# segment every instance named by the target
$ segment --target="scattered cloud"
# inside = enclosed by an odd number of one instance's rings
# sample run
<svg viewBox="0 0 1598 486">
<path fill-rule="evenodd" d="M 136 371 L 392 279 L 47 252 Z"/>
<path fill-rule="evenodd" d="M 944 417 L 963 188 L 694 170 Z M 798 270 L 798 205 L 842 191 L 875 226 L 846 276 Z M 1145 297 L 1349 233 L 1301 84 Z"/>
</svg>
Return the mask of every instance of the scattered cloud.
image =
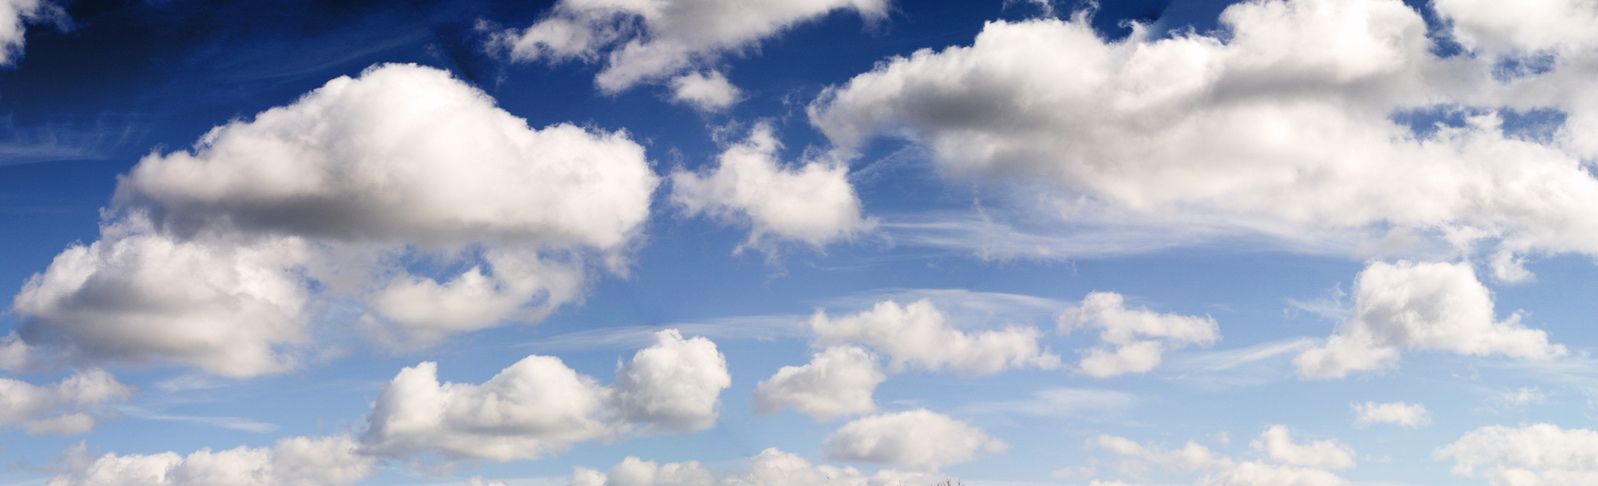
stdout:
<svg viewBox="0 0 1598 486">
<path fill-rule="evenodd" d="M 680 433 L 712 427 L 719 413 L 719 393 L 731 384 L 724 357 L 707 338 L 684 339 L 676 330 L 658 332 L 656 344 L 637 352 L 629 364 L 619 366 L 614 384 L 600 387 L 593 378 L 577 373 L 555 357 L 534 355 L 521 360 L 481 385 L 438 382 L 436 364 L 428 361 L 401 371 L 383 390 L 373 405 L 366 432 L 360 437 L 363 452 L 388 457 L 403 458 L 436 454 L 448 459 L 489 459 L 501 461 L 538 458 L 565 449 L 578 442 L 616 438 L 629 433 Z"/>
<path fill-rule="evenodd" d="M 1496 321 L 1490 291 L 1476 279 L 1475 272 L 1468 263 L 1415 263 L 1402 261 L 1395 264 L 1374 262 L 1358 275 L 1355 284 L 1355 318 L 1342 324 L 1323 346 L 1306 350 L 1293 361 L 1305 378 L 1341 378 L 1351 371 L 1380 370 L 1396 366 L 1402 349 L 1433 349 L 1478 356 L 1500 355 L 1524 359 L 1549 359 L 1567 354 L 1564 345 L 1549 344 L 1546 331 L 1525 328 L 1518 313 L 1503 321 Z"/>
<path fill-rule="evenodd" d="M 886 375 L 877 368 L 876 358 L 866 350 L 855 346 L 841 345 L 829 347 L 813 355 L 811 362 L 803 366 L 784 366 L 774 375 L 756 385 L 755 394 L 758 412 L 770 414 L 790 407 L 820 422 L 841 416 L 872 412 L 877 408 L 872 396 L 875 387 L 887 379 Z"/>
<path fill-rule="evenodd" d="M 902 370 L 909 367 L 932 371 L 948 368 L 963 374 L 993 374 L 1008 368 L 1026 367 L 1051 368 L 1058 366 L 1059 357 L 1040 345 L 1041 332 L 1035 328 L 1015 326 L 978 333 L 968 333 L 947 325 L 946 315 L 929 300 L 923 299 L 905 306 L 889 301 L 878 302 L 872 309 L 839 318 L 831 318 L 819 310 L 808 323 L 815 333 L 817 346 L 827 346 L 850 342 L 865 344 L 889 356 L 891 370 Z"/>
<path fill-rule="evenodd" d="M 1122 295 L 1112 292 L 1094 292 L 1087 295 L 1079 306 L 1067 310 L 1058 317 L 1059 330 L 1068 333 L 1077 329 L 1099 329 L 1100 340 L 1107 345 L 1088 350 L 1079 365 L 1082 372 L 1097 378 L 1111 377 L 1131 373 L 1145 373 L 1160 365 L 1164 351 L 1195 345 L 1209 346 L 1220 339 L 1219 328 L 1213 318 L 1154 313 L 1146 309 L 1127 309 Z"/>
<path fill-rule="evenodd" d="M 9 378 L 0 378 L 0 427 L 20 426 L 31 435 L 80 435 L 92 431 L 107 414 L 115 415 L 115 411 L 104 406 L 111 402 L 124 402 L 130 399 L 137 388 L 120 383 L 109 373 L 103 370 L 93 369 L 77 372 L 57 383 L 41 386 Z"/>
<path fill-rule="evenodd" d="M 560 62 L 570 60 L 594 61 L 605 56 L 604 66 L 595 79 L 597 86 L 606 93 L 622 92 L 640 83 L 647 83 L 711 64 L 730 54 L 740 54 L 757 48 L 760 42 L 798 25 L 822 17 L 834 11 L 852 11 L 867 19 L 884 18 L 888 8 L 887 0 L 765 0 L 753 3 L 730 0 L 673 0 L 643 3 L 621 0 L 578 1 L 563 0 L 555 4 L 544 17 L 526 29 L 503 30 L 494 34 L 489 46 L 508 52 L 512 60 Z"/>
<path fill-rule="evenodd" d="M 728 221 L 747 222 L 751 227 L 751 235 L 741 247 L 770 247 L 770 239 L 799 241 L 817 247 L 852 236 L 872 228 L 874 221 L 861 216 L 861 203 L 847 177 L 848 167 L 840 163 L 810 161 L 791 169 L 780 167 L 776 152 L 780 146 L 769 124 L 757 124 L 745 141 L 730 146 L 718 156 L 717 166 L 708 173 L 700 174 L 679 171 L 672 174 L 672 201 L 690 215 L 705 214 Z"/>
<path fill-rule="evenodd" d="M 1002 453 L 1008 449 L 1008 445 L 990 437 L 981 430 L 968 424 L 924 409 L 876 415 L 858 419 L 845 425 L 826 438 L 823 449 L 825 457 L 832 460 L 862 462 L 929 471 L 936 471 L 940 466 L 969 461 L 983 453 Z"/>
<path fill-rule="evenodd" d="M 1138 443 L 1126 438 L 1104 435 L 1088 443 L 1089 447 L 1104 449 L 1126 458 L 1122 465 L 1122 471 L 1142 471 L 1140 464 L 1153 464 L 1171 472 L 1188 473 L 1205 472 L 1194 484 L 1204 486 L 1344 486 L 1351 484 L 1328 470 L 1354 467 L 1352 448 L 1335 441 L 1315 441 L 1305 445 L 1293 442 L 1286 427 L 1274 424 L 1250 445 L 1256 450 L 1265 454 L 1269 460 L 1240 461 L 1214 452 L 1206 447 L 1190 441 L 1182 449 L 1172 450 Z"/>
<path fill-rule="evenodd" d="M 728 472 L 712 470 L 695 461 L 661 464 L 629 456 L 606 472 L 579 466 L 575 467 L 570 486 L 855 486 L 897 486 L 905 484 L 932 484 L 949 478 L 941 474 L 887 469 L 869 474 L 853 467 L 838 467 L 827 465 L 815 465 L 802 457 L 773 448 L 769 448 L 747 459 L 745 469 L 741 471 Z"/>
<path fill-rule="evenodd" d="M 1361 427 L 1381 423 L 1397 425 L 1405 428 L 1414 429 L 1424 427 L 1431 424 L 1430 412 L 1420 403 L 1410 404 L 1403 402 L 1392 402 L 1386 403 L 1366 402 L 1362 404 L 1356 404 L 1352 406 L 1356 413 L 1355 425 Z"/>
<path fill-rule="evenodd" d="M 96 457 L 89 454 L 85 442 L 69 448 L 61 462 L 69 471 L 50 480 L 48 486 L 118 486 L 132 484 L 159 486 L 208 486 L 222 484 L 249 486 L 288 486 L 313 484 L 335 486 L 350 485 L 374 475 L 378 460 L 357 453 L 357 444 L 346 435 L 322 438 L 293 437 L 280 440 L 273 447 L 251 448 L 241 447 L 215 452 L 207 448 L 184 456 L 171 452 L 150 455 L 132 454 L 121 456 L 111 453 Z"/>
<path fill-rule="evenodd" d="M 1598 432 L 1586 429 L 1564 429 L 1557 425 L 1540 423 L 1520 427 L 1492 426 L 1481 427 L 1466 434 L 1456 441 L 1435 450 L 1433 456 L 1438 461 L 1454 460 L 1452 475 L 1468 477 L 1485 477 L 1495 486 L 1504 486 L 1538 484 L 1591 484 L 1598 481 Z"/>
</svg>

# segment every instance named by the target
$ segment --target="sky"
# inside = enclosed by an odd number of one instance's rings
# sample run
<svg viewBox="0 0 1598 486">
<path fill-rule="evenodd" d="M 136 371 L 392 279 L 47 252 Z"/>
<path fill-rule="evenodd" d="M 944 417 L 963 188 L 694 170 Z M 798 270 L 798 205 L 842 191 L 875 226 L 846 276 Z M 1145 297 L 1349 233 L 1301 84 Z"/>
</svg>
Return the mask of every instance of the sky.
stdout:
<svg viewBox="0 0 1598 486">
<path fill-rule="evenodd" d="M 0 485 L 929 486 L 946 481 L 975 486 L 1585 485 L 1598 483 L 1598 298 L 1598 5 L 1590 0 L 964 0 L 478 0 L 209 2 L 186 0 L 0 0 L 0 294 L 8 296 L 0 320 Z"/>
</svg>

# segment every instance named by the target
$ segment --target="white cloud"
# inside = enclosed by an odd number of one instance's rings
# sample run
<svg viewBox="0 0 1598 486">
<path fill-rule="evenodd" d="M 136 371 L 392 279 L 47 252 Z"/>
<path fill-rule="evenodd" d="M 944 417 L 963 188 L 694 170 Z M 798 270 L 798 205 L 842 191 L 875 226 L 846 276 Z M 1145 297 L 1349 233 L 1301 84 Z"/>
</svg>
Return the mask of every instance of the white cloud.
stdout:
<svg viewBox="0 0 1598 486">
<path fill-rule="evenodd" d="M 756 456 L 748 458 L 743 471 L 713 471 L 695 461 L 661 464 L 629 456 L 606 472 L 575 466 L 570 486 L 864 486 L 900 486 L 906 484 L 931 484 L 948 478 L 940 474 L 884 469 L 871 475 L 855 468 L 813 464 L 802 457 L 773 448 L 768 448 Z"/>
<path fill-rule="evenodd" d="M 844 345 L 830 347 L 813 355 L 810 363 L 803 366 L 784 366 L 770 378 L 759 383 L 755 391 L 758 412 L 770 414 L 790 407 L 809 416 L 819 422 L 841 416 L 875 411 L 877 407 L 872 396 L 876 386 L 886 380 L 886 375 L 877 369 L 876 358 L 867 351 L 859 347 Z"/>
<path fill-rule="evenodd" d="M 1354 404 L 1353 407 L 1357 415 L 1354 424 L 1361 427 L 1372 424 L 1385 423 L 1412 429 L 1424 427 L 1431 424 L 1430 412 L 1420 403 L 1410 404 L 1403 402 L 1393 402 L 1385 403 L 1367 402 L 1362 404 Z"/>
<path fill-rule="evenodd" d="M 539 129 L 495 106 L 493 98 L 438 69 L 394 64 L 371 67 L 356 78 L 338 77 L 294 102 L 212 129 L 191 150 L 149 154 L 121 178 L 97 243 L 71 246 L 20 291 L 14 303 L 27 344 L 54 343 L 84 361 L 140 362 L 155 358 L 188 364 L 218 375 L 249 376 L 289 369 L 296 363 L 291 348 L 309 340 L 310 309 L 328 300 L 364 304 L 364 321 L 379 339 L 406 346 L 427 346 L 452 333 L 492 327 L 508 320 L 532 322 L 580 296 L 591 259 L 602 260 L 608 268 L 621 269 L 646 217 L 657 181 L 640 146 L 625 134 L 559 124 Z M 455 270 L 413 274 L 429 267 Z"/>
<path fill-rule="evenodd" d="M 1152 463 L 1170 471 L 1185 472 L 1208 472 L 1194 483 L 1203 486 L 1347 486 L 1349 482 L 1326 470 L 1354 467 L 1353 450 L 1335 441 L 1316 441 L 1309 444 L 1292 443 L 1286 427 L 1277 425 L 1269 428 L 1251 446 L 1268 457 L 1269 461 L 1241 461 L 1215 453 L 1208 448 L 1190 441 L 1182 449 L 1170 450 L 1138 443 L 1129 439 L 1104 435 L 1090 442 L 1088 446 L 1104 449 L 1127 458 L 1132 463 L 1123 463 L 1122 470 L 1140 471 L 1139 463 Z"/>
<path fill-rule="evenodd" d="M 742 96 L 741 90 L 730 83 L 722 72 L 713 70 L 707 73 L 693 72 L 673 78 L 670 83 L 672 90 L 672 101 L 687 104 L 702 112 L 712 112 L 723 111 L 739 101 Z"/>
<path fill-rule="evenodd" d="M 1598 43 L 1598 4 L 1584 0 L 1531 0 L 1509 3 L 1486 0 L 1434 0 L 1430 6 L 1446 21 L 1451 22 L 1453 38 L 1469 49 L 1499 56 L 1517 56 L 1549 51 L 1572 51 Z"/>
<path fill-rule="evenodd" d="M 65 12 L 48 0 L 0 0 L 0 67 L 13 66 L 22 57 L 25 40 L 26 24 L 32 24 L 64 18 Z"/>
<path fill-rule="evenodd" d="M 657 333 L 657 343 L 636 353 L 630 365 L 619 366 L 616 382 L 608 387 L 599 386 L 593 378 L 578 373 L 553 356 L 528 356 L 481 385 L 438 382 L 436 364 L 428 361 L 401 371 L 382 391 L 368 419 L 368 428 L 361 438 L 363 451 L 388 457 L 409 457 L 435 453 L 449 459 L 533 459 L 564 450 L 577 442 L 620 437 L 627 433 L 687 432 L 713 426 L 718 413 L 720 391 L 731 385 L 724 358 L 707 338 L 684 339 L 674 329 Z"/>
<path fill-rule="evenodd" d="M 55 384 L 40 386 L 13 379 L 0 378 L 0 426 L 20 426 L 31 435 L 78 435 L 92 431 L 106 412 L 104 405 L 114 401 L 127 401 L 137 388 L 120 383 L 109 372 L 95 369 L 76 373 Z"/>
<path fill-rule="evenodd" d="M 103 227 L 101 240 L 87 246 L 73 245 L 58 255 L 44 273 L 30 277 L 13 301 L 13 309 L 25 317 L 19 326 L 24 339 L 35 346 L 49 346 L 82 361 L 143 363 L 157 358 L 188 364 L 213 374 L 240 377 L 287 370 L 297 361 L 282 348 L 307 342 L 306 289 L 295 268 L 305 259 L 306 243 L 296 238 L 267 238 L 247 243 L 210 235 L 186 240 L 158 232 L 145 220 L 135 218 Z"/>
<path fill-rule="evenodd" d="M 154 486 L 208 486 L 220 484 L 246 486 L 349 485 L 371 476 L 378 460 L 357 453 L 355 442 L 346 436 L 322 438 L 295 437 L 279 440 L 274 447 L 248 448 L 243 446 L 218 452 L 202 449 L 185 457 L 173 452 L 149 455 L 133 454 L 119 456 L 112 452 L 98 457 L 88 456 L 86 444 L 81 443 L 65 452 L 71 470 L 48 481 L 48 486 L 119 486 L 132 484 Z"/>
<path fill-rule="evenodd" d="M 1308 444 L 1299 444 L 1292 442 L 1289 431 L 1285 426 L 1277 425 L 1270 427 L 1256 440 L 1251 443 L 1252 447 L 1267 453 L 1270 458 L 1285 465 L 1308 467 L 1322 469 L 1344 469 L 1354 467 L 1353 450 L 1345 444 L 1332 440 L 1314 441 Z"/>
<path fill-rule="evenodd" d="M 1210 35 L 1182 31 L 1168 37 L 1139 25 L 1125 41 L 1101 39 L 1084 17 L 988 23 L 972 44 L 893 58 L 827 92 L 810 107 L 811 121 L 843 150 L 857 149 L 877 133 L 900 136 L 927 147 L 950 179 L 989 176 L 1010 180 L 1051 182 L 1092 214 L 1120 212 L 1133 228 L 1143 221 L 1232 221 L 1232 232 L 1273 235 L 1261 228 L 1300 228 L 1285 235 L 1399 230 L 1462 251 L 1598 253 L 1598 181 L 1586 172 L 1574 145 L 1508 135 L 1494 110 L 1543 108 L 1592 113 L 1590 72 L 1559 70 L 1564 87 L 1541 96 L 1532 87 L 1495 82 L 1492 63 L 1464 56 L 1436 58 L 1422 15 L 1397 0 L 1270 0 L 1233 4 L 1221 15 L 1222 32 Z M 1469 115 L 1466 124 L 1419 135 L 1392 116 L 1423 109 L 1456 110 Z"/>
<path fill-rule="evenodd" d="M 1374 262 L 1358 275 L 1355 284 L 1355 318 L 1341 325 L 1323 346 L 1307 350 L 1294 360 L 1301 374 L 1311 378 L 1341 378 L 1351 371 L 1384 369 L 1397 365 L 1402 349 L 1433 349 L 1477 356 L 1501 355 L 1525 359 L 1549 359 L 1566 354 L 1564 345 L 1549 345 L 1546 332 L 1524 327 L 1518 313 L 1503 321 L 1495 321 L 1492 295 L 1477 279 L 1469 263 L 1388 263 Z"/>
<path fill-rule="evenodd" d="M 606 55 L 605 65 L 595 79 L 599 89 L 609 93 L 621 92 L 641 82 L 650 82 L 714 62 L 728 54 L 737 54 L 758 48 L 759 42 L 802 23 L 818 19 L 834 11 L 849 10 L 867 18 L 883 18 L 889 6 L 887 0 L 673 0 L 646 2 L 631 0 L 562 0 L 530 28 L 499 31 L 490 44 L 508 50 L 512 59 L 520 61 L 548 60 L 554 62 L 574 59 L 593 60 Z"/>
<path fill-rule="evenodd" d="M 1032 399 L 1006 401 L 978 402 L 963 406 L 962 410 L 972 413 L 1011 413 L 1038 416 L 1066 416 L 1080 414 L 1124 411 L 1138 401 L 1136 396 L 1120 391 L 1096 389 L 1051 388 L 1034 392 Z"/>
<path fill-rule="evenodd" d="M 719 397 L 721 390 L 732 386 L 726 360 L 712 341 L 703 337 L 684 339 L 676 329 L 657 333 L 659 343 L 636 352 L 630 366 L 619 366 L 615 384 L 611 387 L 612 399 L 626 421 L 644 425 L 644 432 L 667 432 L 678 433 L 706 429 L 714 426 L 719 412 Z"/>
<path fill-rule="evenodd" d="M 944 465 L 969 461 L 983 453 L 1002 453 L 1008 449 L 1008 445 L 987 435 L 981 430 L 964 422 L 924 409 L 876 415 L 858 419 L 845 425 L 827 437 L 824 443 L 824 455 L 830 460 L 855 461 L 933 471 Z"/>
<path fill-rule="evenodd" d="M 1079 365 L 1082 371 L 1091 376 L 1102 378 L 1131 373 L 1144 373 L 1159 365 L 1164 351 L 1195 345 L 1211 345 L 1221 338 L 1218 327 L 1213 318 L 1154 313 L 1146 309 L 1127 309 L 1121 295 L 1111 292 L 1092 292 L 1085 297 L 1079 306 L 1067 310 L 1058 317 L 1060 331 L 1067 332 L 1082 328 L 1096 328 L 1100 330 L 1099 338 L 1108 345 L 1089 350 Z"/>
<path fill-rule="evenodd" d="M 816 335 L 816 345 L 827 346 L 850 342 L 866 344 L 890 357 L 892 369 L 901 370 L 908 366 L 930 371 L 948 368 L 963 374 L 991 374 L 1010 368 L 1027 367 L 1054 368 L 1060 359 L 1039 344 L 1040 332 L 1035 328 L 1015 326 L 973 334 L 965 332 L 947 325 L 945 314 L 925 298 L 906 306 L 890 301 L 879 302 L 872 309 L 848 316 L 833 318 L 818 310 L 808 323 Z"/>
<path fill-rule="evenodd" d="M 16 372 L 25 370 L 30 366 L 33 347 L 28 345 L 14 330 L 0 340 L 0 370 Z"/>
<path fill-rule="evenodd" d="M 1455 464 L 1451 470 L 1454 475 L 1472 477 L 1485 476 L 1495 486 L 1598 484 L 1598 432 L 1586 429 L 1566 429 L 1550 424 L 1534 424 L 1515 428 L 1500 426 L 1482 427 L 1468 433 L 1455 442 L 1438 448 L 1433 455 L 1436 460 L 1454 460 Z"/>
<path fill-rule="evenodd" d="M 760 246 L 766 238 L 793 240 L 819 247 L 830 242 L 848 238 L 873 226 L 873 221 L 862 217 L 860 201 L 847 178 L 848 167 L 844 164 L 810 161 L 800 167 L 784 168 L 779 165 L 776 153 L 780 146 L 768 124 L 758 124 L 752 130 L 747 140 L 729 147 L 719 155 L 716 168 L 705 174 L 678 171 L 672 175 L 672 201 L 691 215 L 702 213 L 725 220 L 747 222 L 753 227 L 745 246 Z"/>
</svg>

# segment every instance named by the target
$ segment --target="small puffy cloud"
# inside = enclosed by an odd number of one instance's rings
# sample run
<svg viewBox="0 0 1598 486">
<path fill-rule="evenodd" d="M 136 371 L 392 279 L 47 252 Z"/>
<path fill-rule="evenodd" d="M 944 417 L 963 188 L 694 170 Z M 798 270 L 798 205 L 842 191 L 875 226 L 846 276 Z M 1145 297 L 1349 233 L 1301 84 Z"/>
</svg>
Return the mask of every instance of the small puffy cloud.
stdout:
<svg viewBox="0 0 1598 486">
<path fill-rule="evenodd" d="M 0 67 L 13 66 L 22 57 L 24 49 L 26 25 L 54 20 L 65 16 L 64 12 L 49 0 L 0 0 Z"/>
<path fill-rule="evenodd" d="M 1396 366 L 1402 349 L 1432 349 L 1476 356 L 1502 355 L 1522 359 L 1549 359 L 1566 354 L 1564 345 L 1549 344 L 1546 331 L 1524 327 L 1518 313 L 1503 321 L 1496 321 L 1491 293 L 1476 277 L 1469 263 L 1421 263 L 1401 262 L 1394 264 L 1375 262 L 1360 273 L 1355 282 L 1355 318 L 1342 324 L 1323 346 L 1306 350 L 1294 360 L 1301 374 L 1309 378 L 1341 378 L 1351 371 L 1379 370 Z"/>
<path fill-rule="evenodd" d="M 293 437 L 280 440 L 273 447 L 251 448 L 241 447 L 215 452 L 204 448 L 185 457 L 173 452 L 148 455 L 132 454 L 119 456 L 112 452 L 98 457 L 88 456 L 86 445 L 81 443 L 67 451 L 69 471 L 49 480 L 48 486 L 123 486 L 132 484 L 154 486 L 198 486 L 227 485 L 250 486 L 351 485 L 374 474 L 378 460 L 357 453 L 357 444 L 347 436 L 322 438 Z"/>
<path fill-rule="evenodd" d="M 1035 328 L 1014 326 L 999 330 L 968 333 L 947 325 L 947 316 L 926 298 L 904 306 L 890 300 L 879 302 L 872 309 L 848 316 L 831 318 L 819 310 L 808 323 L 816 336 L 816 345 L 828 346 L 850 342 L 865 344 L 889 356 L 892 369 L 902 370 L 908 366 L 930 371 L 948 368 L 963 374 L 993 374 L 1005 369 L 1024 367 L 1052 368 L 1058 366 L 1059 357 L 1040 345 L 1041 332 Z"/>
<path fill-rule="evenodd" d="M 1355 466 L 1353 450 L 1346 445 L 1334 440 L 1314 441 L 1308 444 L 1299 444 L 1292 441 L 1288 430 L 1285 426 L 1273 425 L 1257 439 L 1251 443 L 1252 447 L 1266 453 L 1271 459 L 1284 465 L 1308 467 L 1322 469 L 1347 469 Z"/>
<path fill-rule="evenodd" d="M 449 459 L 489 459 L 501 461 L 538 458 L 567 449 L 576 442 L 614 438 L 628 433 L 687 432 L 713 426 L 718 415 L 720 391 L 731 385 L 724 358 L 707 338 L 683 339 L 676 330 L 659 331 L 656 344 L 637 352 L 630 364 L 619 366 L 615 383 L 605 388 L 592 378 L 578 373 L 553 356 L 528 356 L 481 385 L 438 382 L 436 364 L 428 361 L 401 371 L 384 389 L 372 408 L 366 432 L 361 436 L 362 451 L 380 456 L 402 458 L 435 453 Z"/>
<path fill-rule="evenodd" d="M 1127 309 L 1121 295 L 1111 292 L 1094 292 L 1087 295 L 1079 306 L 1067 310 L 1060 315 L 1058 322 L 1061 331 L 1068 332 L 1078 329 L 1099 329 L 1099 337 L 1106 345 L 1088 351 L 1079 366 L 1085 374 L 1101 378 L 1131 373 L 1143 373 L 1153 369 L 1161 362 L 1163 352 L 1192 345 L 1211 345 L 1221 338 L 1218 327 L 1213 318 L 1154 313 L 1146 309 Z"/>
<path fill-rule="evenodd" d="M 1337 252 L 1364 252 L 1343 242 L 1394 234 L 1414 235 L 1411 251 L 1505 254 L 1576 252 L 1598 256 L 1598 181 L 1584 167 L 1598 151 L 1598 104 L 1589 61 L 1561 64 L 1549 73 L 1511 83 L 1495 81 L 1493 62 L 1468 56 L 1438 57 L 1423 14 L 1399 0 L 1265 0 L 1233 3 L 1222 12 L 1216 32 L 1152 32 L 1152 25 L 1134 25 L 1133 35 L 1117 40 L 1101 38 L 1087 17 L 988 22 L 972 43 L 892 58 L 828 91 L 809 107 L 810 121 L 844 151 L 862 148 L 874 135 L 898 136 L 925 147 L 948 178 L 1052 183 L 1063 201 L 1082 201 L 1081 211 L 1061 211 L 1067 222 L 1121 220 L 1124 228 L 1191 228 L 1195 220 L 1217 233 L 1282 239 L 1296 249 L 1335 247 Z M 1482 17 L 1517 23 L 1516 31 L 1544 33 L 1537 19 L 1579 14 L 1556 22 L 1550 38 L 1593 35 L 1591 1 L 1549 0 L 1531 4 L 1459 0 L 1484 7 Z M 1570 114 L 1561 131 L 1548 141 L 1514 135 L 1499 112 L 1549 109 Z M 1430 110 L 1465 114 L 1464 123 L 1416 128 L 1402 121 L 1406 115 Z M 1505 277 L 1524 276 L 1508 264 Z"/>
<path fill-rule="evenodd" d="M 1598 44 L 1598 4 L 1584 0 L 1529 0 L 1510 3 L 1485 0 L 1433 0 L 1430 5 L 1444 20 L 1450 22 L 1452 37 L 1468 49 L 1500 56 L 1527 55 L 1550 51 L 1569 51 Z"/>
<path fill-rule="evenodd" d="M 1139 470 L 1138 464 L 1153 464 L 1175 472 L 1206 472 L 1194 483 L 1201 486 L 1345 486 L 1351 483 L 1326 470 L 1353 467 L 1353 450 L 1335 441 L 1316 441 L 1309 444 L 1293 443 L 1285 426 L 1276 425 L 1271 427 L 1250 445 L 1270 460 L 1239 461 L 1213 452 L 1208 448 L 1190 441 L 1182 449 L 1170 450 L 1143 444 L 1122 437 L 1102 436 L 1089 442 L 1089 446 L 1106 450 L 1127 458 L 1122 470 Z"/>
<path fill-rule="evenodd" d="M 127 401 L 137 388 L 120 383 L 108 372 L 96 369 L 76 373 L 58 383 L 41 386 L 7 378 L 0 378 L 0 427 L 20 426 L 31 435 L 53 434 L 58 435 L 75 435 L 87 433 L 95 428 L 104 412 L 104 404 L 115 401 Z"/>
<path fill-rule="evenodd" d="M 595 79 L 598 87 L 608 93 L 618 93 L 639 83 L 655 81 L 711 62 L 728 54 L 739 54 L 758 47 L 759 42 L 802 23 L 818 19 L 834 11 L 848 10 L 868 18 L 883 18 L 888 8 L 888 0 L 671 0 L 652 2 L 625 0 L 560 0 L 542 19 L 526 29 L 510 29 L 495 34 L 490 45 L 508 51 L 512 60 L 557 62 L 573 59 L 591 61 L 605 55 L 604 66 Z"/>
<path fill-rule="evenodd" d="M 739 101 L 742 95 L 741 90 L 729 82 L 724 74 L 719 71 L 712 70 L 707 73 L 695 72 L 682 75 L 672 79 L 670 85 L 672 92 L 672 101 L 689 105 L 702 112 L 712 112 L 723 111 Z"/>
<path fill-rule="evenodd" d="M 378 340 L 405 346 L 428 346 L 453 333 L 482 329 L 510 321 L 535 322 L 561 305 L 580 299 L 592 259 L 619 270 L 647 216 L 658 180 L 640 146 L 623 133 L 559 124 L 537 129 L 495 105 L 493 98 L 441 70 L 414 65 L 376 65 L 355 78 L 340 77 L 290 103 L 212 129 L 192 149 L 147 155 L 120 180 L 97 242 L 67 247 L 44 272 L 31 278 L 13 302 L 26 345 L 52 345 L 83 361 L 140 362 L 157 359 L 187 364 L 214 374 L 241 377 L 288 370 L 296 363 L 293 347 L 308 344 L 312 311 L 331 301 L 362 306 L 363 321 Z"/>
<path fill-rule="evenodd" d="M 944 465 L 969 461 L 983 453 L 1003 453 L 1009 448 L 1006 444 L 987 435 L 981 430 L 964 422 L 924 409 L 876 415 L 858 419 L 845 425 L 826 438 L 824 444 L 824 455 L 831 460 L 864 462 L 933 471 Z"/>
<path fill-rule="evenodd" d="M 773 448 L 768 448 L 756 456 L 748 458 L 743 471 L 713 471 L 695 461 L 661 464 L 629 456 L 606 472 L 579 466 L 575 466 L 570 486 L 856 486 L 898 486 L 906 484 L 931 484 L 948 478 L 940 474 L 885 469 L 871 475 L 855 468 L 813 464 L 802 457 Z"/>
<path fill-rule="evenodd" d="M 704 214 L 725 220 L 746 222 L 751 225 L 751 234 L 744 246 L 760 246 L 768 239 L 794 240 L 818 247 L 830 242 L 848 238 L 873 226 L 873 221 L 862 217 L 860 201 L 847 178 L 848 167 L 844 164 L 810 161 L 800 167 L 786 168 L 780 166 L 776 152 L 780 147 L 769 124 L 756 125 L 746 140 L 729 147 L 718 156 L 717 166 L 708 173 L 700 174 L 680 171 L 672 174 L 672 201 L 689 214 Z"/>
<path fill-rule="evenodd" d="M 759 383 L 755 391 L 758 412 L 770 414 L 790 407 L 820 422 L 841 416 L 871 412 L 877 408 L 872 396 L 876 386 L 886 380 L 886 375 L 877 368 L 876 358 L 867 351 L 855 346 L 842 345 L 829 347 L 813 355 L 811 362 L 803 366 L 784 366 L 770 378 Z"/>
<path fill-rule="evenodd" d="M 1362 404 L 1354 404 L 1353 408 L 1356 413 L 1355 425 L 1362 427 L 1374 424 L 1384 423 L 1397 425 L 1406 428 L 1415 429 L 1430 425 L 1431 421 L 1430 413 L 1421 403 L 1411 404 L 1403 402 L 1394 402 L 1386 403 L 1366 402 Z"/>
<path fill-rule="evenodd" d="M 714 426 L 719 412 L 719 397 L 721 390 L 732 386 L 726 360 L 712 341 L 703 337 L 684 339 L 676 329 L 657 332 L 658 343 L 637 352 L 628 366 L 619 366 L 615 383 L 611 388 L 611 399 L 627 422 L 644 425 L 644 432 L 664 432 L 679 433 L 706 429 Z"/>
<path fill-rule="evenodd" d="M 1554 424 L 1534 424 L 1520 427 L 1492 426 L 1482 427 L 1467 433 L 1459 439 L 1434 451 L 1433 458 L 1440 461 L 1453 460 L 1452 474 L 1467 477 L 1487 477 L 1494 486 L 1598 484 L 1598 432 L 1587 429 L 1564 429 Z"/>
</svg>

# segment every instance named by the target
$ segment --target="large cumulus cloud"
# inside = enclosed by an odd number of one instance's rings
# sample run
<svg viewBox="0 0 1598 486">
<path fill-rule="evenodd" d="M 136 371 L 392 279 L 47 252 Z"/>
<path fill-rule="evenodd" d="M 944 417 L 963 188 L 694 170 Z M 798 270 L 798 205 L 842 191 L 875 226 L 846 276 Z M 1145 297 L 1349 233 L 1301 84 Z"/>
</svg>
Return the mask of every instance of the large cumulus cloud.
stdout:
<svg viewBox="0 0 1598 486">
<path fill-rule="evenodd" d="M 429 345 L 453 333 L 491 327 L 507 321 L 535 321 L 561 305 L 578 299 L 596 261 L 606 268 L 622 266 L 649 211 L 657 179 L 641 147 L 625 134 L 560 124 L 538 129 L 497 107 L 489 96 L 440 70 L 414 65 L 381 65 L 354 77 L 339 77 L 290 104 L 212 129 L 191 150 L 149 154 L 121 178 L 98 242 L 70 247 L 15 297 L 23 337 L 29 344 L 50 343 L 80 360 L 134 362 L 161 359 L 195 366 L 212 373 L 246 377 L 294 367 L 296 350 L 307 345 L 319 306 L 331 299 L 361 304 L 365 326 L 386 342 L 409 346 Z"/>
</svg>

